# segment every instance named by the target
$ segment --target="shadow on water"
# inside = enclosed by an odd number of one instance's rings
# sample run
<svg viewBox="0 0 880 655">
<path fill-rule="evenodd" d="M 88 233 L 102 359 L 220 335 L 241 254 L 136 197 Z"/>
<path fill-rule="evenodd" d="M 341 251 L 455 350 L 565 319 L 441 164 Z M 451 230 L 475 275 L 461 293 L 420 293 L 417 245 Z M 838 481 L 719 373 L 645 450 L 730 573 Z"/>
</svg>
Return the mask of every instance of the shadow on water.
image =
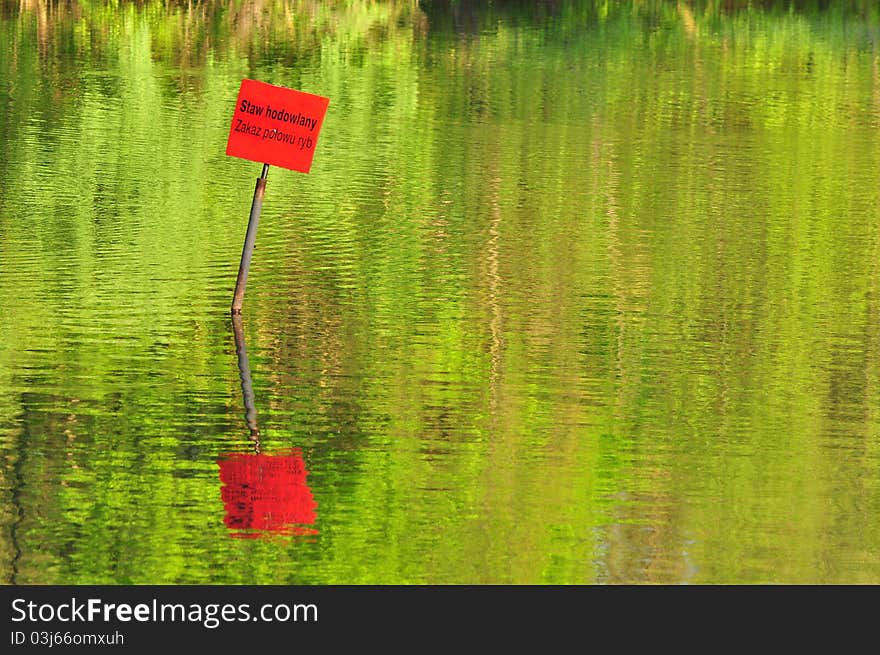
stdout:
<svg viewBox="0 0 880 655">
<path fill-rule="evenodd" d="M 218 459 L 221 493 L 225 509 L 224 521 L 232 537 L 250 539 L 274 536 L 299 536 L 316 535 L 316 503 L 307 482 L 308 470 L 299 448 L 271 455 L 262 453 L 252 381 L 241 316 L 236 314 L 232 319 L 245 413 L 245 417 L 253 452 L 236 452 L 221 454 Z"/>
</svg>

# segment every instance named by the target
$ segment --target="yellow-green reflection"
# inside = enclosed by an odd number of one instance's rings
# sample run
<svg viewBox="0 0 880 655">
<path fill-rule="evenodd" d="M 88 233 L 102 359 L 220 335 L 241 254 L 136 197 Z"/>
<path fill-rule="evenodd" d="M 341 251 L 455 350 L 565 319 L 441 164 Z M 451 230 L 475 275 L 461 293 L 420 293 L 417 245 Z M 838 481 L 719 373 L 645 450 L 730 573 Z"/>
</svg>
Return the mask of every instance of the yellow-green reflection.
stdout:
<svg viewBox="0 0 880 655">
<path fill-rule="evenodd" d="M 8 583 L 158 582 L 877 582 L 880 578 L 879 490 L 880 244 L 880 19 L 875 3 L 707 2 L 565 2 L 483 9 L 466 3 L 209 2 L 191 5 L 24 2 L 2 10 L 0 64 L 0 282 L 7 323 L 0 350 L 0 569 Z M 223 156 L 235 92 L 245 76 L 331 97 L 311 176 L 275 171 L 269 182 L 244 311 L 262 445 L 268 453 L 300 446 L 320 515 L 320 533 L 311 539 L 230 540 L 217 483 L 217 456 L 250 448 L 228 311 L 257 165 Z"/>
</svg>

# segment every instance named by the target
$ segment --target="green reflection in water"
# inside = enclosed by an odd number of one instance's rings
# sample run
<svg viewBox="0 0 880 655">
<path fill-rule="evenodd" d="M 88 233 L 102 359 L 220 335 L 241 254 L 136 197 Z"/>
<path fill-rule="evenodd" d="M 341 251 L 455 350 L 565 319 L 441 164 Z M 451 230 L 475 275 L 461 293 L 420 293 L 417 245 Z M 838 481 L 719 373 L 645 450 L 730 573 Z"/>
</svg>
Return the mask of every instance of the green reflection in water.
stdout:
<svg viewBox="0 0 880 655">
<path fill-rule="evenodd" d="M 880 234 L 880 19 L 875 3 L 672 2 L 560 3 L 480 9 L 467 4 L 351 2 L 343 6 L 277 1 L 192 5 L 23 2 L 0 13 L 0 288 L 7 324 L 0 352 L 0 572 L 14 583 L 729 582 L 877 582 L 880 578 L 880 432 L 878 271 Z M 263 453 L 302 452 L 317 510 L 314 536 L 241 540 L 227 534 L 217 455 L 251 449 L 228 311 L 257 165 L 223 156 L 232 105 L 243 76 L 286 85 L 332 98 L 311 175 L 272 170 L 246 301 L 245 324 Z"/>
</svg>

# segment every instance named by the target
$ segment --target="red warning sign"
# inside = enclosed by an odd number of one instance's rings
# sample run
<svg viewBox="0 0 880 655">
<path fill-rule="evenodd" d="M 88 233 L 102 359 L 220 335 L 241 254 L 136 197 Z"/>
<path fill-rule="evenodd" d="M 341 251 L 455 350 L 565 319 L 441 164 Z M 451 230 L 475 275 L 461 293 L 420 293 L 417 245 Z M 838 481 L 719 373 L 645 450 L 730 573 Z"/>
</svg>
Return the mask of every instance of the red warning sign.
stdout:
<svg viewBox="0 0 880 655">
<path fill-rule="evenodd" d="M 246 79 L 241 83 L 226 149 L 228 155 L 308 173 L 310 169 L 319 134 L 329 102 L 328 98 L 252 80 Z"/>
</svg>

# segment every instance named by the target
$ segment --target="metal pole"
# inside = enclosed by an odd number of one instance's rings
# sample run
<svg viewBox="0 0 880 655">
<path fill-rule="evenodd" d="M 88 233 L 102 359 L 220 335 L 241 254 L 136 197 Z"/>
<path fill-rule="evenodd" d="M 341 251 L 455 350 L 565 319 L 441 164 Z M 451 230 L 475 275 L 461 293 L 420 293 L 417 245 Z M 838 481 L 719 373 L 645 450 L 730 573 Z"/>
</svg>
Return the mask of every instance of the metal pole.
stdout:
<svg viewBox="0 0 880 655">
<path fill-rule="evenodd" d="M 269 165 L 263 164 L 261 176 L 257 178 L 248 225 L 239 268 L 231 311 L 232 314 L 241 314 L 242 305 L 252 256 L 255 244 L 256 234 L 261 211 Z"/>
</svg>

